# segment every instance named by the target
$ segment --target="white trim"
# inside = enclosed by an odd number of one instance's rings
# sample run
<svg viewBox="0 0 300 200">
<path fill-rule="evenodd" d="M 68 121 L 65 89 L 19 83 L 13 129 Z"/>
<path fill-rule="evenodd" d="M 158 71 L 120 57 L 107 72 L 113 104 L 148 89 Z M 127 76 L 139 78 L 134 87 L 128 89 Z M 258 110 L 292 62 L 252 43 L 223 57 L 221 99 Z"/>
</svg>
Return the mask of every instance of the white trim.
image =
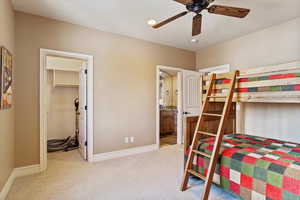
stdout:
<svg viewBox="0 0 300 200">
<path fill-rule="evenodd" d="M 39 99 L 40 107 L 40 116 L 39 114 L 40 122 L 40 161 L 41 171 L 45 170 L 47 167 L 47 132 L 46 134 L 47 126 L 47 120 L 46 116 L 47 114 L 46 110 L 47 106 L 47 100 L 44 98 L 46 93 L 44 89 L 46 86 L 45 82 L 47 81 L 46 66 L 46 58 L 47 52 L 42 49 L 40 51 L 40 100 Z"/>
<path fill-rule="evenodd" d="M 94 60 L 93 56 L 83 54 L 66 52 L 64 51 L 59 51 L 40 48 L 40 53 L 40 167 L 43 172 L 47 167 L 47 118 L 47 114 L 46 107 L 47 109 L 46 89 L 47 78 L 46 59 L 46 55 L 52 55 L 64 57 L 69 57 L 83 60 L 87 61 L 88 77 L 87 90 L 88 96 L 87 94 L 88 102 L 88 125 L 87 130 L 88 156 L 88 161 L 92 163 L 93 155 L 93 70 L 94 66 L 93 61 Z"/>
<path fill-rule="evenodd" d="M 158 150 L 158 146 L 155 144 L 151 145 L 150 145 L 138 147 L 132 148 L 116 151 L 104 153 L 96 154 L 94 155 L 93 162 L 97 162 L 107 160 L 123 157 L 137 154 L 142 153 L 149 152 L 153 151 Z"/>
<path fill-rule="evenodd" d="M 162 70 L 166 70 L 177 71 L 178 73 L 178 77 L 181 76 L 184 69 L 180 68 L 158 65 L 156 68 L 156 144 L 158 149 L 160 146 L 160 113 L 159 98 L 160 82 L 159 84 L 160 76 L 160 71 Z M 177 144 L 182 144 L 183 142 L 183 138 L 182 119 L 183 119 L 182 112 L 182 78 L 181 78 L 177 80 L 178 97 L 177 101 L 178 105 L 177 108 L 178 112 L 177 117 Z"/>
<path fill-rule="evenodd" d="M 78 72 L 81 70 L 78 68 L 74 68 L 74 69 L 62 67 L 47 67 L 47 70 L 51 70 L 62 71 L 69 71 L 74 72 Z"/>
<path fill-rule="evenodd" d="M 160 146 L 160 110 L 159 101 L 160 85 L 160 68 L 161 67 L 157 66 L 156 71 L 156 104 L 155 102 L 156 108 L 155 107 L 156 111 L 156 143 L 158 149 Z"/>
<path fill-rule="evenodd" d="M 88 142 L 87 149 L 88 153 L 87 158 L 89 162 L 92 162 L 94 153 L 93 154 L 94 148 L 94 140 L 93 142 L 94 134 L 94 128 L 93 130 L 94 124 L 94 101 L 93 103 L 94 97 L 94 69 L 93 62 L 94 58 L 90 56 L 87 67 L 88 71 L 87 78 L 87 103 L 88 107 L 87 116 L 87 144 Z"/>
<path fill-rule="evenodd" d="M 27 166 L 13 169 L 8 179 L 2 189 L 0 193 L 0 200 L 5 200 L 16 178 L 24 176 L 31 175 L 35 174 L 40 173 L 41 170 L 40 165 L 30 165 L 32 166 Z"/>
<path fill-rule="evenodd" d="M 20 177 L 36 174 L 41 172 L 41 170 L 40 165 L 36 164 L 38 165 L 32 165 L 23 167 L 15 168 L 14 171 L 16 177 Z"/>
<path fill-rule="evenodd" d="M 212 67 L 205 68 L 199 69 L 199 72 L 204 74 L 207 73 L 211 72 L 218 73 L 223 73 L 230 72 L 230 64 L 226 64 L 224 65 L 223 65 Z"/>
<path fill-rule="evenodd" d="M 2 189 L 0 193 L 0 200 L 5 200 L 11 188 L 11 187 L 13 184 L 16 177 L 15 176 L 14 170 L 13 169 L 8 179 Z"/>
<path fill-rule="evenodd" d="M 182 72 L 178 72 L 177 75 L 177 88 L 178 92 L 177 99 L 177 134 L 177 144 L 183 144 L 184 141 L 183 140 L 183 105 L 183 93 L 182 86 L 183 74 Z M 180 133 L 182 134 L 179 134 Z"/>
</svg>

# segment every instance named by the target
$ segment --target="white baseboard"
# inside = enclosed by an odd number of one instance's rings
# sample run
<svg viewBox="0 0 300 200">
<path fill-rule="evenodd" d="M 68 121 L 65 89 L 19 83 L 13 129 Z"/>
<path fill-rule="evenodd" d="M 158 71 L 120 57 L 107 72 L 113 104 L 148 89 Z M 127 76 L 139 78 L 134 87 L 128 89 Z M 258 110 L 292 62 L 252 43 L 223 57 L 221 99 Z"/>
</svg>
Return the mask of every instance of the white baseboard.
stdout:
<svg viewBox="0 0 300 200">
<path fill-rule="evenodd" d="M 9 193 L 10 189 L 13 184 L 16 177 L 15 176 L 14 170 L 13 170 L 10 175 L 7 181 L 3 187 L 0 193 L 0 200 L 5 200 L 8 193 Z"/>
<path fill-rule="evenodd" d="M 0 200 L 5 200 L 9 192 L 11 187 L 13 184 L 16 178 L 24 176 L 36 174 L 40 172 L 40 165 L 33 165 L 29 166 L 23 167 L 13 169 L 6 183 L 2 189 L 0 193 Z"/>
<path fill-rule="evenodd" d="M 31 175 L 39 173 L 41 171 L 40 169 L 40 165 L 32 165 L 23 167 L 17 168 L 15 168 L 14 171 L 16 178 L 19 177 Z"/>
<path fill-rule="evenodd" d="M 152 144 L 154 145 L 150 145 L 139 147 L 126 149 L 118 151 L 108 152 L 106 153 L 94 154 L 93 158 L 93 162 L 103 161 L 106 160 L 118 158 L 127 156 L 141 153 L 153 151 L 158 150 L 159 148 L 157 144 Z"/>
</svg>

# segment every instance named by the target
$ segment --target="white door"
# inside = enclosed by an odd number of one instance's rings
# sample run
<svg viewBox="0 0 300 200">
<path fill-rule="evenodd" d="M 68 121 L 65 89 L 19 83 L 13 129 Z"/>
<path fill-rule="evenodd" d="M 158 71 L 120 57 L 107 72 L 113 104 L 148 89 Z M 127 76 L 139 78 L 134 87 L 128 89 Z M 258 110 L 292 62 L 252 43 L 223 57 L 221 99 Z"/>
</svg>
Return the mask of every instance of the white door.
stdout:
<svg viewBox="0 0 300 200">
<path fill-rule="evenodd" d="M 79 120 L 79 143 L 80 147 L 79 150 L 82 156 L 86 161 L 87 157 L 87 108 L 87 77 L 86 64 L 84 61 L 82 68 L 79 73 L 79 79 L 80 83 L 79 90 L 79 113 L 80 111 Z"/>
<path fill-rule="evenodd" d="M 182 81 L 183 85 L 182 92 L 182 98 L 183 100 L 182 105 L 183 113 L 185 117 L 192 116 L 197 116 L 200 114 L 201 98 L 201 74 L 203 73 L 192 71 L 184 70 L 182 74 Z"/>
</svg>

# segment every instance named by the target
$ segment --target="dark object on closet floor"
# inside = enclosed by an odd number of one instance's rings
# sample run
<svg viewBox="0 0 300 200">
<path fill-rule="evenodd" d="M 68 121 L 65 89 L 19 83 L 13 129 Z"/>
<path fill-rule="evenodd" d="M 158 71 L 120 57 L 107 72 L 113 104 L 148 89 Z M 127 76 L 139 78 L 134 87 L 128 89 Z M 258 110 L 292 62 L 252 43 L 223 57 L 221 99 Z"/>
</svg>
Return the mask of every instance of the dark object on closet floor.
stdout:
<svg viewBox="0 0 300 200">
<path fill-rule="evenodd" d="M 72 136 L 70 136 L 65 139 L 56 139 L 48 140 L 47 143 L 47 151 L 48 153 L 52 152 L 63 151 L 67 152 L 68 151 L 74 150 L 79 148 L 79 139 L 78 141 L 79 133 L 78 118 L 80 114 L 78 111 L 79 107 L 79 100 L 77 97 L 74 101 L 75 110 L 76 116 L 76 124 L 75 134 Z"/>
<path fill-rule="evenodd" d="M 67 152 L 68 151 L 74 150 L 79 148 L 79 143 L 76 136 L 72 136 L 74 137 L 69 137 L 65 139 L 56 139 L 48 140 L 47 143 L 47 149 L 48 153 L 52 152 L 63 151 Z"/>
</svg>

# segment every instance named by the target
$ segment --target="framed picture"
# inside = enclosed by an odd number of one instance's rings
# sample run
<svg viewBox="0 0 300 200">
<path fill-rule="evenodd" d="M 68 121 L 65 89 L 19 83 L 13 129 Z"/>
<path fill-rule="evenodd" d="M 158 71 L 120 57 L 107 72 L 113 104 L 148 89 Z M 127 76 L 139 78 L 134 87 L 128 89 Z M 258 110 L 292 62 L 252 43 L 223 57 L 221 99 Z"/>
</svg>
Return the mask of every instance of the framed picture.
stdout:
<svg viewBox="0 0 300 200">
<path fill-rule="evenodd" d="M 0 47 L 0 94 L 0 109 L 8 109 L 12 107 L 12 66 L 12 56 L 10 52 L 4 47 Z"/>
</svg>

